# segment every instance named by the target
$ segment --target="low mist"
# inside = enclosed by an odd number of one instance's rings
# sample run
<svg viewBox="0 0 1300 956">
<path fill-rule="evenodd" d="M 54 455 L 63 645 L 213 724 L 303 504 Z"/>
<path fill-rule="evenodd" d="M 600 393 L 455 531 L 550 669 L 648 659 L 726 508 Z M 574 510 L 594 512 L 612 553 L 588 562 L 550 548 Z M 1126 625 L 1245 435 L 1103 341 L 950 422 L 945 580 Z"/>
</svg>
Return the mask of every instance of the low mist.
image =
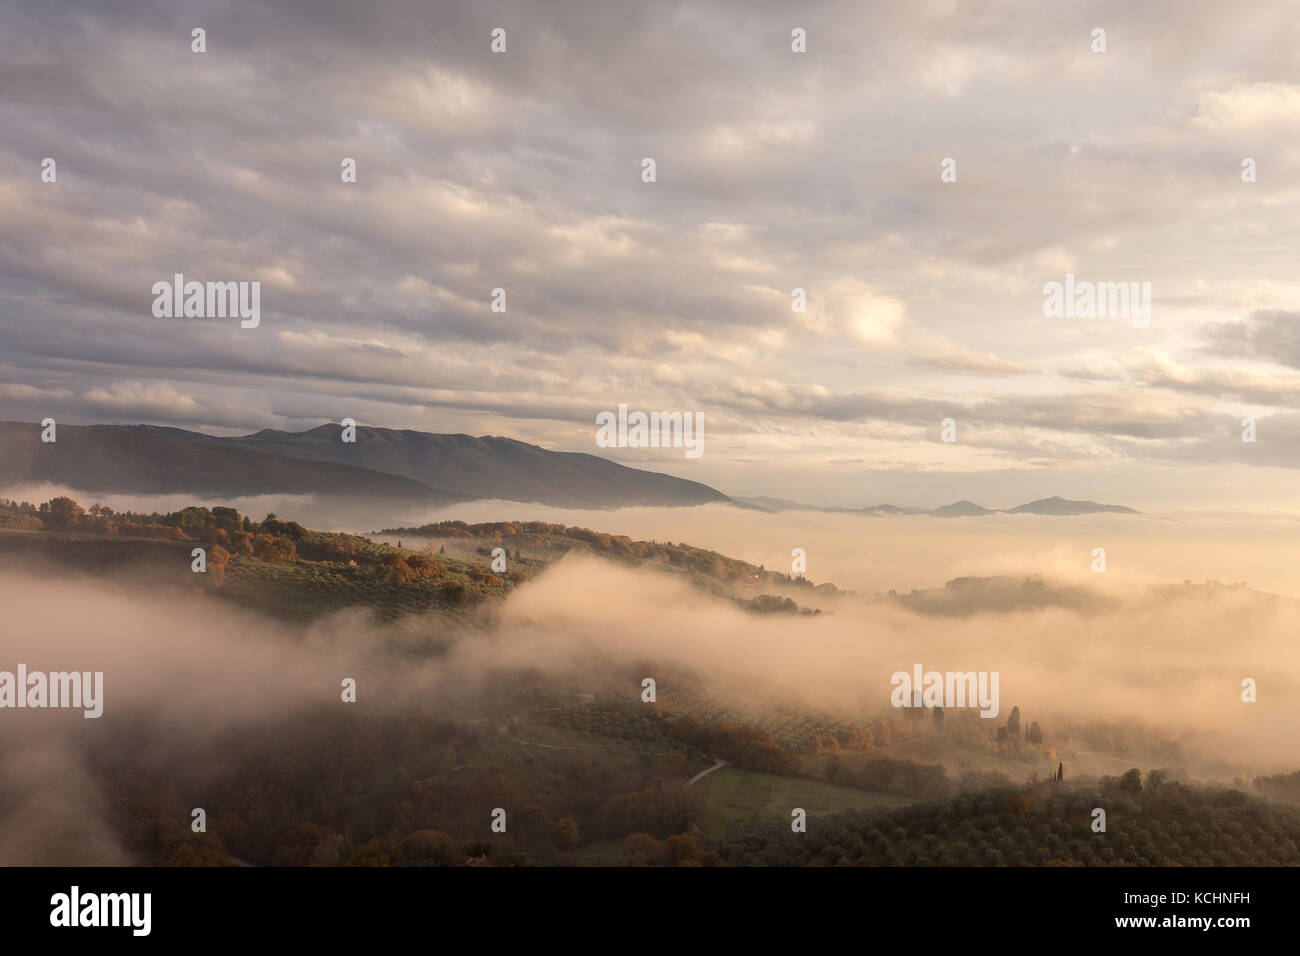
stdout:
<svg viewBox="0 0 1300 956">
<path fill-rule="evenodd" d="M 1112 599 L 1108 610 L 1086 614 L 1059 608 L 940 617 L 918 614 L 888 600 L 841 599 L 821 615 L 755 615 L 660 571 L 630 569 L 572 554 L 510 595 L 493 626 L 454 628 L 435 618 L 406 621 L 403 633 L 436 635 L 449 644 L 444 656 L 418 663 L 396 659 L 384 646 L 393 628 L 352 610 L 304 627 L 272 623 L 209 596 L 164 596 L 60 574 L 6 573 L 0 580 L 0 603 L 7 611 L 0 669 L 104 671 L 104 716 L 90 721 L 78 710 L 4 710 L 0 719 L 0 864 L 59 862 L 60 846 L 77 861 L 123 862 L 108 826 L 98 823 L 102 800 L 77 757 L 122 716 L 149 714 L 178 748 L 237 725 L 273 721 L 306 706 L 438 708 L 466 698 L 478 680 L 493 670 L 527 668 L 560 682 L 629 669 L 628 685 L 598 688 L 637 699 L 640 677 L 686 668 L 703 678 L 717 698 L 760 709 L 766 702 L 797 702 L 821 712 L 889 714 L 890 675 L 919 663 L 927 670 L 998 671 L 1001 724 L 1014 704 L 1050 732 L 1055 721 L 1144 721 L 1188 742 L 1196 751 L 1257 773 L 1294 769 L 1300 758 L 1292 730 L 1300 720 L 1293 639 L 1300 622 L 1294 602 L 1270 600 L 1244 589 L 1190 588 L 1151 591 L 1138 575 L 1090 575 L 1088 584 Z M 698 515 L 692 541 L 712 544 L 728 515 Z M 340 703 L 340 680 L 358 679 L 358 703 Z M 1241 680 L 1250 677 L 1259 687 L 1258 703 L 1241 702 Z M 750 533 L 778 535 L 778 524 L 758 515 Z M 642 516 L 620 513 L 624 528 L 634 533 Z M 812 564 L 820 534 L 804 528 Z M 672 702 L 672 680 L 660 678 L 659 698 Z M 848 548 L 825 562 L 853 563 Z M 927 533 L 960 538 L 960 532 L 930 528 Z M 885 551 L 864 536 L 863 547 Z M 996 560 L 984 569 L 1010 570 Z M 673 537 L 661 522 L 657 537 Z"/>
</svg>

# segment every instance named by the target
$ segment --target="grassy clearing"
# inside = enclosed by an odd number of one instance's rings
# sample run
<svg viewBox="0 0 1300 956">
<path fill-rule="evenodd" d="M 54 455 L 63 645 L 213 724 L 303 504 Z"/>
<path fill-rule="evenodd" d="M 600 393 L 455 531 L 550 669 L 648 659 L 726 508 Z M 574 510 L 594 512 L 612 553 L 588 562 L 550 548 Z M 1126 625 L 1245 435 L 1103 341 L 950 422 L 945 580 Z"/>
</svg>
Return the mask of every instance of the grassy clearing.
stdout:
<svg viewBox="0 0 1300 956">
<path fill-rule="evenodd" d="M 626 865 L 626 861 L 623 855 L 623 839 L 609 839 L 589 843 L 572 852 L 569 856 L 569 861 L 575 865 L 586 866 L 613 866 Z"/>
<path fill-rule="evenodd" d="M 699 780 L 691 790 L 698 792 L 703 805 L 700 825 L 710 838 L 721 839 L 732 824 L 756 818 L 769 819 L 776 825 L 788 826 L 793 808 L 802 807 L 811 819 L 853 809 L 903 806 L 916 801 L 904 797 L 843 787 L 808 778 L 780 776 L 738 769 L 729 765 Z"/>
</svg>

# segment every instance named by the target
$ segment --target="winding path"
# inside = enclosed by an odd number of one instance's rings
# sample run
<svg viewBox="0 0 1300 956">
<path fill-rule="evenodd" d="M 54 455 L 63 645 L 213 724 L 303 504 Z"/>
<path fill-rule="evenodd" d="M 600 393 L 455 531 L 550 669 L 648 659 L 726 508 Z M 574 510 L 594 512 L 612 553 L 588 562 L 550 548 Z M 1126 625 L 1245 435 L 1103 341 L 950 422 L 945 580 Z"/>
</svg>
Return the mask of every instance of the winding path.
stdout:
<svg viewBox="0 0 1300 956">
<path fill-rule="evenodd" d="M 719 769 L 724 766 L 728 765 L 728 762 L 719 758 L 714 759 L 718 761 L 712 766 L 702 771 L 691 778 L 685 785 L 688 788 L 705 776 Z"/>
</svg>

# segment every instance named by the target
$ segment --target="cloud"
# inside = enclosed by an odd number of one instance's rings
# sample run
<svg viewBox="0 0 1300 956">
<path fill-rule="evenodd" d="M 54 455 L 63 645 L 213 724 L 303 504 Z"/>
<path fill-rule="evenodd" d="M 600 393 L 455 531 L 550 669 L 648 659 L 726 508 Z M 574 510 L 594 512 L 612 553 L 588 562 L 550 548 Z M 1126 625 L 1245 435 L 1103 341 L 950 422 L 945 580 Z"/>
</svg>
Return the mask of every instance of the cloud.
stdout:
<svg viewBox="0 0 1300 956">
<path fill-rule="evenodd" d="M 99 387 L 88 390 L 85 397 L 96 411 L 113 415 L 124 411 L 147 418 L 158 418 L 170 421 L 190 419 L 198 412 L 198 403 L 191 397 L 167 385 L 135 383 L 116 383 L 107 389 Z"/>
<path fill-rule="evenodd" d="M 924 335 L 915 338 L 909 343 L 915 356 L 913 362 L 918 365 L 936 368 L 951 372 L 991 376 L 1024 375 L 1028 370 L 1020 364 L 1002 359 L 990 352 L 983 353 L 958 346 L 941 337 Z"/>
<path fill-rule="evenodd" d="M 1228 357 L 1255 359 L 1283 365 L 1292 368 L 1300 368 L 1300 312 L 1267 310 L 1254 313 L 1246 320 L 1234 320 L 1211 323 L 1205 328 L 1205 345 L 1216 354 Z"/>
<path fill-rule="evenodd" d="M 1208 134 L 1257 137 L 1261 134 L 1279 141 L 1293 141 L 1300 132 L 1300 85 L 1292 83 L 1257 82 L 1234 85 L 1226 89 L 1205 91 L 1200 97 L 1198 112 L 1192 123 L 1204 129 Z"/>
<path fill-rule="evenodd" d="M 1062 465 L 1052 454 L 1078 426 L 1149 462 L 1171 453 L 1144 414 L 1103 404 L 1066 367 L 1100 368 L 1138 344 L 1166 354 L 1179 369 L 1123 370 L 1126 386 L 1289 406 L 1288 383 L 1247 371 L 1205 369 L 1197 331 L 1209 316 L 1256 313 L 1248 328 L 1210 330 L 1217 356 L 1300 363 L 1284 319 L 1296 294 L 1286 250 L 1294 248 L 1300 160 L 1288 134 L 1298 111 L 1290 69 L 1297 28 L 1284 3 L 1228 11 L 1209 2 L 1158 2 L 1106 13 L 1113 48 L 1103 56 L 1088 51 L 1088 28 L 1023 2 L 957 18 L 943 0 L 876 9 L 830 0 L 803 11 L 809 52 L 791 54 L 786 8 L 759 2 L 739 22 L 726 4 L 526 5 L 435 10 L 414 0 L 396 0 L 364 15 L 344 4 L 246 3 L 238 16 L 194 1 L 148 12 L 77 0 L 58 9 L 6 9 L 0 43 L 0 216 L 21 240 L 0 245 L 0 364 L 6 381 L 48 393 L 0 392 L 0 417 L 88 421 L 146 417 L 205 429 L 262 426 L 292 427 L 312 408 L 336 419 L 357 408 L 396 427 L 507 434 L 574 447 L 590 409 L 617 402 L 701 407 L 732 434 L 700 468 L 723 479 L 730 449 L 791 428 L 826 437 L 851 422 L 903 439 L 955 407 L 1011 427 L 1028 415 L 1042 432 L 1019 461 L 1033 468 Z M 1041 285 L 1065 272 L 1154 282 L 1158 318 L 1150 335 L 1041 319 Z M 262 327 L 157 321 L 148 313 L 151 283 L 176 273 L 264 281 Z M 1077 390 L 1089 416 L 1065 416 L 1040 395 Z M 187 30 L 201 19 L 209 31 L 209 53 L 190 53 Z M 486 37 L 508 20 L 509 53 L 491 55 Z M 1241 184 L 1238 163 L 1258 151 L 1260 183 Z M 58 183 L 39 182 L 39 158 L 58 159 Z M 942 158 L 958 159 L 957 183 L 938 181 Z M 358 160 L 358 182 L 340 182 L 342 157 Z M 790 312 L 791 289 L 807 290 L 808 313 Z M 658 182 L 639 181 L 643 157 L 657 159 Z M 508 312 L 489 310 L 492 289 L 507 289 Z M 1134 90 L 1163 90 L 1157 111 Z M 1208 401 L 1187 420 L 1220 412 Z M 827 457 L 855 457 L 846 441 Z"/>
</svg>

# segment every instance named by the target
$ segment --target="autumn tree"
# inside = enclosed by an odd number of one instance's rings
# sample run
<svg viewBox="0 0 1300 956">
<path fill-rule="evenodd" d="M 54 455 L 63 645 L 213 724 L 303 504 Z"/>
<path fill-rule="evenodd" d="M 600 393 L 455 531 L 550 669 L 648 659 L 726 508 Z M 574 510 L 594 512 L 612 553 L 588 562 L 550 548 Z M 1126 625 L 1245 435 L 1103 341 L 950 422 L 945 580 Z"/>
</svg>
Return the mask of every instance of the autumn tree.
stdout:
<svg viewBox="0 0 1300 956">
<path fill-rule="evenodd" d="M 269 561 L 289 562 L 294 560 L 296 556 L 296 546 L 290 538 L 273 536 L 269 534 L 261 533 L 252 536 L 252 547 L 254 556 Z"/>
<path fill-rule="evenodd" d="M 444 831 L 426 829 L 413 832 L 402 840 L 399 863 L 409 866 L 449 866 L 461 862 L 463 854 L 460 844 L 450 835 Z"/>
<path fill-rule="evenodd" d="M 667 837 L 666 846 L 674 864 L 678 866 L 700 866 L 704 863 L 705 849 L 704 844 L 696 835 L 682 833 Z"/>
<path fill-rule="evenodd" d="M 874 743 L 874 736 L 872 732 L 869 728 L 858 728 L 850 732 L 847 736 L 844 745 L 851 750 L 866 750 L 871 748 Z"/>
<path fill-rule="evenodd" d="M 167 854 L 165 865 L 175 867 L 221 867 L 229 864 L 229 856 L 222 842 L 210 833 L 196 833 L 183 824 L 176 824 L 170 831 L 164 840 L 164 850 Z"/>
<path fill-rule="evenodd" d="M 294 827 L 285 833 L 276 847 L 272 856 L 272 865 L 293 866 L 307 866 L 313 862 L 316 849 L 332 835 L 333 831 L 311 822 L 304 822 Z"/>
<path fill-rule="evenodd" d="M 53 530 L 69 530 L 76 527 L 81 521 L 84 515 L 84 511 L 75 500 L 65 496 L 59 496 L 41 504 L 39 510 L 39 516 L 47 527 Z"/>
<path fill-rule="evenodd" d="M 439 588 L 439 593 L 443 600 L 454 605 L 460 605 L 465 603 L 467 599 L 467 588 L 463 582 L 456 580 L 450 580 L 443 583 Z"/>
<path fill-rule="evenodd" d="M 551 825 L 551 838 L 556 847 L 562 850 L 576 849 L 582 843 L 578 823 L 570 817 L 561 817 Z"/>
<path fill-rule="evenodd" d="M 405 562 L 411 571 L 415 573 L 415 577 L 428 577 L 440 575 L 444 569 L 443 565 L 429 557 L 418 554 L 406 555 Z"/>
<path fill-rule="evenodd" d="M 230 507 L 218 506 L 211 509 L 210 522 L 215 529 L 223 530 L 228 534 L 234 534 L 242 531 L 243 519 L 236 509 Z"/>
<path fill-rule="evenodd" d="M 211 583 L 215 586 L 219 586 L 224 583 L 228 564 L 231 556 L 230 551 L 219 545 L 215 545 L 208 549 L 207 558 L 207 572 Z"/>
<path fill-rule="evenodd" d="M 352 855 L 350 862 L 356 866 L 390 866 L 395 859 L 399 858 L 401 850 L 399 844 L 392 840 L 377 837 L 356 848 Z"/>
<path fill-rule="evenodd" d="M 626 838 L 623 845 L 623 857 L 631 865 L 638 866 L 653 865 L 662 851 L 659 842 L 653 837 L 646 833 L 633 833 Z"/>
<path fill-rule="evenodd" d="M 400 554 L 391 553 L 384 556 L 382 560 L 382 566 L 391 570 L 387 576 L 397 583 L 406 583 L 414 577 L 415 573 L 404 557 Z"/>
</svg>

